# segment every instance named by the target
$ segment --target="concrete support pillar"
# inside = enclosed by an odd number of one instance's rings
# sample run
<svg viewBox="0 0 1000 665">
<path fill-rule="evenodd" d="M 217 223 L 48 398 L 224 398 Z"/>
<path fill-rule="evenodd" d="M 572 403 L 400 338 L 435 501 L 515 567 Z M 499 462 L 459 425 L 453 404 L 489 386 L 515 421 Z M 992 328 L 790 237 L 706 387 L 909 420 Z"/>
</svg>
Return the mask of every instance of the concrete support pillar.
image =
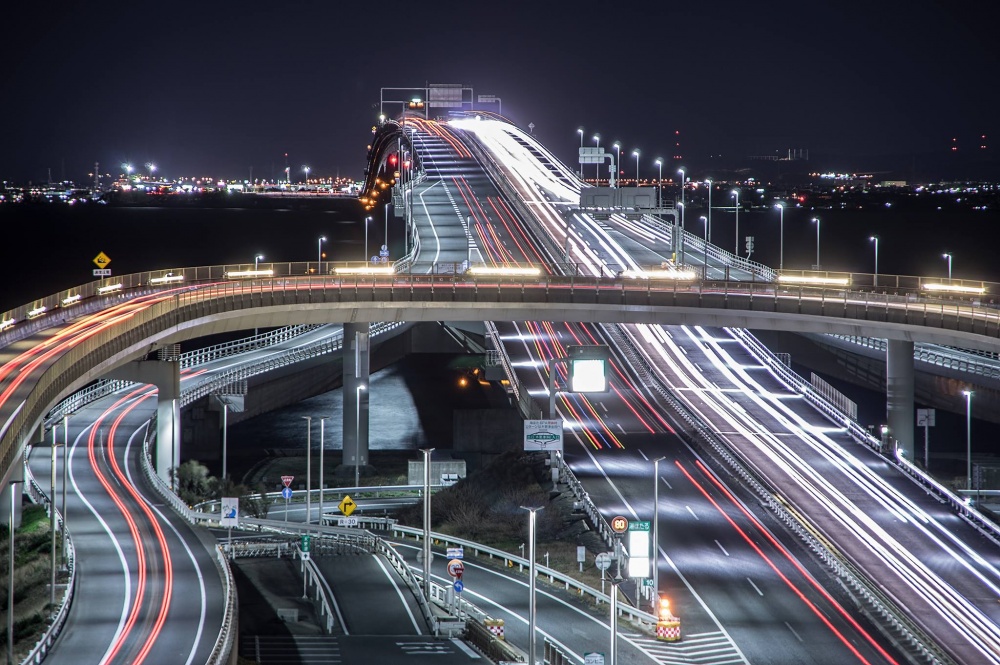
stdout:
<svg viewBox="0 0 1000 665">
<path fill-rule="evenodd" d="M 155 385 L 158 391 L 157 402 L 157 435 L 153 462 L 156 474 L 170 485 L 170 469 L 180 464 L 180 380 L 179 363 L 175 361 L 157 361 L 136 361 L 115 370 L 108 377 Z"/>
<path fill-rule="evenodd" d="M 344 327 L 343 364 L 343 389 L 344 393 L 343 430 L 343 467 L 353 469 L 357 467 L 363 468 L 368 465 L 369 433 L 369 323 L 346 323 Z"/>
<path fill-rule="evenodd" d="M 913 456 L 914 431 L 915 423 L 914 396 L 914 366 L 913 362 L 914 344 L 912 341 L 891 340 L 887 341 L 887 422 L 889 433 L 908 454 L 911 460 Z"/>
</svg>

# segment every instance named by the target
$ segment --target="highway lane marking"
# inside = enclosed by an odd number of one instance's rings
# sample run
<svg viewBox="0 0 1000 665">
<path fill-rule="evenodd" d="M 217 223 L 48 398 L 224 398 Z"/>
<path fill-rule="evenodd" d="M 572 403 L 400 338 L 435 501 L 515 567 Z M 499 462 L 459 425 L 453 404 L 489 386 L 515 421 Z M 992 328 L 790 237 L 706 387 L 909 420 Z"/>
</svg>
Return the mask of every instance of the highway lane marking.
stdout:
<svg viewBox="0 0 1000 665">
<path fill-rule="evenodd" d="M 437 263 L 441 252 L 441 244 L 429 210 L 427 209 L 427 205 L 424 199 L 424 194 L 431 189 L 442 182 L 440 180 L 422 190 L 419 195 L 421 205 L 427 218 L 430 229 L 434 237 L 437 247 L 433 263 Z"/>
<path fill-rule="evenodd" d="M 753 581 L 753 580 L 748 577 L 746 579 L 758 594 L 762 597 L 764 595 L 760 589 Z"/>
<path fill-rule="evenodd" d="M 598 403 L 605 413 L 606 413 L 609 411 L 603 402 L 600 402 Z"/>
<path fill-rule="evenodd" d="M 660 475 L 660 479 L 668 488 L 669 489 L 673 489 L 671 484 L 667 481 L 665 477 L 661 476 Z"/>
<path fill-rule="evenodd" d="M 785 621 L 784 623 L 786 626 L 792 633 L 800 642 L 804 642 L 800 636 L 789 623 L 790 622 Z"/>
<path fill-rule="evenodd" d="M 396 581 L 383 563 L 378 555 L 373 555 L 376 562 L 392 585 L 416 631 L 417 635 L 424 635 L 417 622 Z"/>
<path fill-rule="evenodd" d="M 700 520 L 689 505 L 685 507 L 691 515 L 697 520 Z"/>
<path fill-rule="evenodd" d="M 719 541 L 717 539 L 714 541 L 723 553 L 728 557 L 730 556 L 728 552 Z"/>
<path fill-rule="evenodd" d="M 207 597 L 205 581 L 201 568 L 187 542 L 180 534 L 172 522 L 167 519 L 165 515 L 140 492 L 139 495 L 146 504 L 150 506 L 175 535 L 184 548 L 197 575 L 200 591 L 200 616 L 196 633 L 192 642 L 192 646 L 184 665 L 191 665 L 194 659 L 204 631 L 207 612 Z M 129 438 L 124 451 L 126 477 L 131 485 L 138 488 L 133 479 L 127 462 L 134 437 L 144 428 L 148 428 L 151 421 L 147 420 L 140 427 L 136 428 Z"/>
<path fill-rule="evenodd" d="M 77 483 L 73 467 L 73 458 L 76 452 L 79 441 L 94 424 L 93 422 L 80 432 L 74 440 L 69 459 L 69 474 L 71 483 L 77 495 L 87 508 L 91 512 L 108 535 L 117 553 L 122 566 L 123 576 L 125 580 L 125 591 L 120 619 L 111 642 L 100 662 L 106 662 L 114 645 L 122 633 L 126 621 L 132 593 L 131 588 L 132 582 L 125 556 L 119 542 L 107 523 L 81 491 Z"/>
<path fill-rule="evenodd" d="M 640 448 L 638 451 L 645 461 L 648 461 L 649 458 L 646 455 Z"/>
<path fill-rule="evenodd" d="M 620 423 L 616 423 L 616 425 L 621 432 L 622 434 L 626 434 L 626 432 Z"/>
</svg>

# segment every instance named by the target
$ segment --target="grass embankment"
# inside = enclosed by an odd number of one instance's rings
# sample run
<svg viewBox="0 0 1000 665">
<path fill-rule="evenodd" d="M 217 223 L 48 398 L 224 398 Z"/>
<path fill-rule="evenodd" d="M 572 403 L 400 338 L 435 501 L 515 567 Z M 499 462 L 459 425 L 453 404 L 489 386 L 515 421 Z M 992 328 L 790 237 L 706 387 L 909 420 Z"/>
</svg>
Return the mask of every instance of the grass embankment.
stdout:
<svg viewBox="0 0 1000 665">
<path fill-rule="evenodd" d="M 51 536 L 48 517 L 43 506 L 31 505 L 23 507 L 22 525 L 15 530 L 14 609 L 14 638 L 15 656 L 19 663 L 35 644 L 47 625 L 53 608 L 49 604 Z M 7 643 L 7 620 L 8 576 L 4 573 L 0 578 L 0 597 L 3 601 L 0 613 L 0 641 Z M 0 525 L 0 561 L 6 571 L 9 559 L 9 531 L 6 525 Z M 62 555 L 57 541 L 57 557 Z M 62 575 L 56 582 L 66 581 Z"/>
</svg>

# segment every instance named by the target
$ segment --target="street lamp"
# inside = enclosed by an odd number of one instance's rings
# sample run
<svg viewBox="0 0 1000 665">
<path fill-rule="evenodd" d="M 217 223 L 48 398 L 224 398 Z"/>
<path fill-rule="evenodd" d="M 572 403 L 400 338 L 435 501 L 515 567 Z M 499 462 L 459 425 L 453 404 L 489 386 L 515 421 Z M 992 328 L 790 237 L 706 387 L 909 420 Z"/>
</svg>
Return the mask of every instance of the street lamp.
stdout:
<svg viewBox="0 0 1000 665">
<path fill-rule="evenodd" d="M 356 446 L 359 453 L 360 451 L 360 391 L 367 389 L 364 383 L 357 385 L 356 392 Z M 360 455 L 358 453 L 355 463 L 355 488 L 359 487 L 360 483 Z"/>
<path fill-rule="evenodd" d="M 17 484 L 25 482 L 21 480 L 13 480 L 9 482 L 10 494 L 9 535 L 8 601 L 7 612 L 7 662 L 11 664 L 16 662 L 13 655 L 14 643 L 13 637 L 14 633 L 13 625 L 14 621 L 14 565 L 15 543 L 15 521 L 16 517 L 15 506 L 19 504 L 20 497 L 17 492 Z"/>
<path fill-rule="evenodd" d="M 320 274 L 322 271 L 321 265 L 322 257 L 322 244 L 328 239 L 324 236 L 320 236 L 318 240 L 318 257 L 317 274 Z"/>
<path fill-rule="evenodd" d="M 971 398 L 974 391 L 966 389 L 961 392 L 966 399 L 967 457 L 967 489 L 972 490 L 972 476 L 971 453 Z"/>
<path fill-rule="evenodd" d="M 535 560 L 536 534 L 536 524 L 537 512 L 543 507 L 534 507 L 520 506 L 529 512 L 529 546 L 528 550 L 529 566 L 529 637 L 528 662 L 533 665 L 536 663 L 536 564 Z"/>
<path fill-rule="evenodd" d="M 308 166 L 303 166 L 303 170 L 305 174 L 305 184 L 308 184 L 308 176 L 310 169 Z"/>
<path fill-rule="evenodd" d="M 712 189 L 713 183 L 710 179 L 706 181 L 708 188 L 708 216 L 706 244 L 711 241 L 710 233 L 711 226 L 712 206 Z"/>
<path fill-rule="evenodd" d="M 732 191 L 732 193 L 735 197 L 735 230 L 736 232 L 734 253 L 738 256 L 740 252 L 739 251 L 740 244 L 739 227 L 740 194 L 740 190 L 737 188 Z"/>
<path fill-rule="evenodd" d="M 325 416 L 319 418 L 320 424 L 319 469 L 319 503 L 318 522 L 322 527 L 322 522 L 324 507 L 324 471 L 325 427 L 325 421 L 329 418 Z"/>
<path fill-rule="evenodd" d="M 153 177 L 153 173 L 155 172 L 157 167 L 156 167 L 155 163 L 150 162 L 146 162 L 145 166 L 149 174 L 150 179 L 151 178 Z"/>
<path fill-rule="evenodd" d="M 658 487 L 659 483 L 659 473 L 658 471 L 659 463 L 667 457 L 662 456 L 654 460 L 654 515 L 652 528 L 653 552 L 653 600 L 654 606 L 659 597 L 658 588 L 658 535 L 659 513 Z"/>
<path fill-rule="evenodd" d="M 639 160 L 640 152 L 638 149 L 634 149 L 632 153 L 636 160 L 636 187 L 640 186 L 639 185 Z"/>
<path fill-rule="evenodd" d="M 599 185 L 601 164 L 600 163 L 596 165 L 596 170 L 595 174 L 596 176 L 596 180 L 595 185 Z M 591 139 L 595 141 L 595 145 L 598 149 L 600 146 L 600 135 L 595 133 Z"/>
<path fill-rule="evenodd" d="M 306 509 L 305 524 L 311 523 L 311 424 L 312 416 L 301 416 L 307 423 L 307 436 L 306 440 L 307 458 L 307 462 L 306 483 L 307 487 L 306 498 Z"/>
<path fill-rule="evenodd" d="M 584 134 L 584 130 L 581 126 L 577 131 L 579 135 L 580 139 L 580 145 L 581 149 L 583 146 Z"/>
<path fill-rule="evenodd" d="M 878 249 L 879 235 L 871 235 L 870 239 L 874 244 L 875 271 L 874 278 L 874 286 L 878 287 L 877 286 L 878 266 Z"/>
<path fill-rule="evenodd" d="M 387 251 L 388 249 L 388 215 L 389 205 L 388 203 L 384 206 L 385 216 L 385 226 L 384 245 Z"/>
<path fill-rule="evenodd" d="M 708 247 L 708 218 L 705 216 L 699 216 L 704 225 L 704 257 L 703 261 L 704 269 L 704 276 L 706 280 L 708 276 L 708 265 L 707 261 Z"/>
<path fill-rule="evenodd" d="M 685 181 L 685 169 L 682 168 L 677 171 L 680 176 L 680 187 L 681 203 L 683 204 L 685 201 L 685 193 L 684 189 Z"/>
<path fill-rule="evenodd" d="M 264 259 L 264 256 L 261 254 L 256 254 L 254 257 L 254 271 L 258 270 L 259 265 L 259 261 Z"/>
<path fill-rule="evenodd" d="M 373 219 L 369 216 L 365 218 L 365 257 L 364 259 L 367 264 L 370 258 L 368 251 L 368 226 L 369 222 Z"/>
<path fill-rule="evenodd" d="M 612 146 L 616 152 L 617 158 L 615 178 L 618 182 L 621 171 L 621 158 L 622 154 L 620 142 L 616 141 Z M 619 187 L 621 186 L 619 181 Z"/>
<path fill-rule="evenodd" d="M 430 567 L 431 559 L 430 536 L 431 511 L 430 480 L 431 454 L 435 448 L 420 449 L 423 454 L 423 538 L 422 545 L 423 585 L 425 598 L 429 604 L 431 598 L 431 590 Z"/>
<path fill-rule="evenodd" d="M 779 203 L 774 206 L 779 210 L 780 219 L 779 217 L 779 243 L 780 247 L 779 262 L 779 270 L 783 270 L 783 219 L 784 203 Z"/>
<path fill-rule="evenodd" d="M 811 221 L 816 224 L 816 264 L 814 267 L 815 270 L 820 270 L 820 235 L 821 221 L 819 217 L 814 217 Z"/>
<path fill-rule="evenodd" d="M 657 201 L 657 207 L 662 209 L 662 163 L 663 163 L 661 158 L 657 158 L 654 163 L 658 168 L 658 178 Z"/>
<path fill-rule="evenodd" d="M 951 280 L 952 278 L 952 254 L 950 252 L 942 254 L 942 257 L 946 259 L 948 263 L 948 279 Z"/>
</svg>

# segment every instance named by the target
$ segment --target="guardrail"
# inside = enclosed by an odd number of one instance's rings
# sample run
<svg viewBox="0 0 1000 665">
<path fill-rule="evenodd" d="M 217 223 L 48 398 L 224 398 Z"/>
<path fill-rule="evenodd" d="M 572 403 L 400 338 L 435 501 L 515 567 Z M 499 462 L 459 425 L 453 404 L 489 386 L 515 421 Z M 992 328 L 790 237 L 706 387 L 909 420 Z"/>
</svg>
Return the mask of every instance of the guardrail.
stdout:
<svg viewBox="0 0 1000 665">
<path fill-rule="evenodd" d="M 46 495 L 31 473 L 29 465 L 24 464 L 24 484 L 35 503 L 44 504 L 49 511 L 55 511 L 58 527 L 65 535 L 65 555 L 69 577 L 62 595 L 61 601 L 51 618 L 51 621 L 28 655 L 21 661 L 22 665 L 37 665 L 45 659 L 63 629 L 74 596 L 76 579 L 75 552 L 71 534 L 66 527 L 63 517 L 56 508 L 54 500 Z M 30 452 L 26 451 L 25 460 Z M 54 539 L 57 534 L 51 534 Z"/>
<path fill-rule="evenodd" d="M 486 321 L 486 332 L 493 343 L 493 348 L 497 353 L 512 391 L 515 397 L 519 413 L 526 419 L 536 419 L 541 418 L 541 408 L 537 405 L 523 385 L 518 375 L 513 369 L 506 349 L 499 336 L 495 323 L 491 321 Z"/>
<path fill-rule="evenodd" d="M 420 587 L 419 581 L 409 566 L 396 550 L 379 537 L 376 541 L 376 552 L 383 555 L 402 578 L 416 599 L 427 625 L 431 627 L 435 626 L 434 616 Z"/>
<path fill-rule="evenodd" d="M 923 343 L 916 343 L 914 351 L 915 359 L 938 366 L 995 379 L 1000 379 L 1000 363 L 993 353 L 975 350 L 967 350 Z M 885 352 L 887 342 L 883 339 L 863 336 L 831 334 L 829 336 L 854 344 L 875 350 Z"/>
<path fill-rule="evenodd" d="M 529 568 L 529 562 L 526 558 L 520 557 L 508 552 L 483 545 L 479 543 L 458 538 L 449 535 L 432 532 L 430 537 L 446 545 L 462 546 L 466 551 L 466 556 L 471 551 L 474 556 L 484 555 L 491 559 L 498 559 L 504 562 L 518 565 L 524 568 Z M 610 596 L 599 591 L 569 576 L 548 567 L 536 565 L 536 575 L 547 577 L 563 585 L 565 589 L 592 598 L 599 603 L 610 603 Z M 638 625 L 648 629 L 656 623 L 657 619 L 655 615 L 627 605 L 619 603 L 619 614 L 631 620 Z M 396 525 L 392 530 L 394 537 L 410 536 L 420 540 L 423 536 L 423 529 Z"/>
<path fill-rule="evenodd" d="M 229 562 L 218 544 L 215 548 L 215 562 L 222 578 L 226 601 L 222 624 L 215 646 L 207 661 L 207 665 L 224 665 L 229 662 L 235 636 L 234 623 L 237 615 L 236 600 L 236 589 Z"/>
<path fill-rule="evenodd" d="M 300 560 L 300 567 L 303 574 L 307 573 L 305 593 L 310 585 L 315 587 L 315 600 L 320 602 L 320 615 L 326 619 L 325 630 L 327 634 L 333 633 L 335 606 L 327 595 L 323 577 L 312 558 L 303 559 L 301 550 L 293 548 L 294 555 Z"/>
</svg>

